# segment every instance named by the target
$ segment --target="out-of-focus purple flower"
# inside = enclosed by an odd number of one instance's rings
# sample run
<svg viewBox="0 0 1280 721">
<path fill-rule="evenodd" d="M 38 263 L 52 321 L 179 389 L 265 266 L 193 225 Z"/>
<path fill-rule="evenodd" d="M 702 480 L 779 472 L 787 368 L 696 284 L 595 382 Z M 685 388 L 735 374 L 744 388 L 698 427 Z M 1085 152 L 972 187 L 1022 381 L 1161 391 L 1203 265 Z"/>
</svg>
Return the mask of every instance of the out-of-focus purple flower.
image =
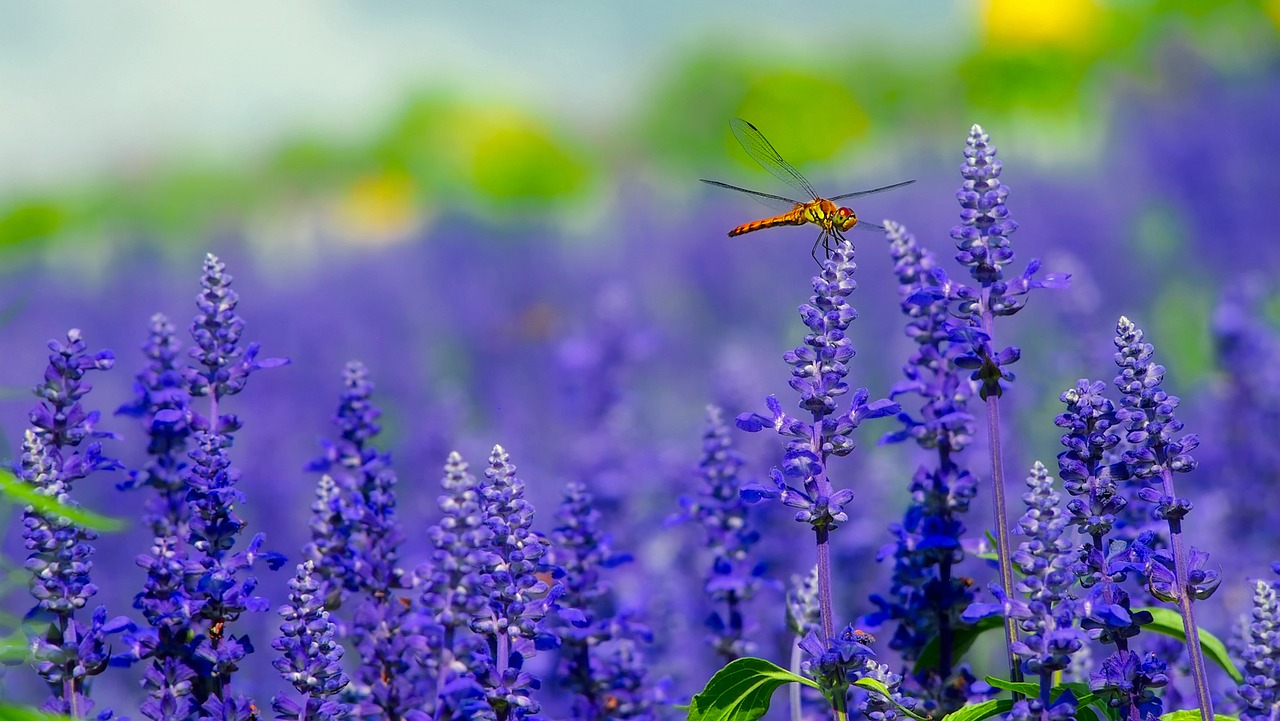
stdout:
<svg viewBox="0 0 1280 721">
<path fill-rule="evenodd" d="M 952 570 L 965 557 L 959 541 L 966 529 L 958 515 L 967 512 L 978 487 L 974 478 L 956 459 L 972 440 L 973 418 L 966 407 L 973 390 L 957 371 L 956 360 L 967 351 L 964 344 L 953 342 L 948 326 L 950 318 L 945 297 L 922 297 L 936 260 L 903 226 L 890 221 L 886 225 L 903 311 L 908 317 L 906 335 L 918 344 L 902 370 L 907 379 L 895 385 L 890 396 L 896 400 L 909 393 L 922 398 L 918 417 L 908 412 L 899 413 L 903 429 L 885 436 L 882 442 L 899 442 L 910 439 L 936 455 L 936 463 L 919 465 L 910 484 L 911 501 L 901 522 L 890 527 L 896 541 L 881 548 L 876 560 L 895 559 L 889 596 L 872 595 L 879 610 L 866 619 L 875 625 L 892 620 L 898 624 L 888 645 L 909 662 L 914 661 L 931 638 L 939 638 L 939 664 L 912 681 L 914 693 L 925 699 L 925 713 L 937 711 L 938 697 L 950 690 L 953 667 L 953 627 L 964 608 L 974 599 L 968 583 Z"/>
<path fill-rule="evenodd" d="M 700 486 L 696 497 L 681 497 L 682 510 L 677 520 L 696 520 L 705 530 L 705 543 L 712 556 L 703 590 L 715 605 L 707 622 L 712 631 L 709 641 L 725 662 L 754 653 L 754 646 L 747 638 L 756 624 L 744 608 L 764 585 L 764 563 L 750 564 L 748 558 L 752 547 L 759 541 L 760 533 L 749 521 L 750 509 L 741 496 L 742 483 L 739 474 L 744 459 L 734 448 L 719 407 L 709 406 L 703 440 L 703 453 L 699 465 Z"/>
<path fill-rule="evenodd" d="M 289 584 L 291 590 L 288 603 L 280 607 L 279 612 L 284 620 L 280 627 L 281 635 L 272 641 L 272 647 L 281 654 L 272 664 L 301 696 L 301 701 L 281 692 L 272 699 L 272 706 L 279 719 L 294 719 L 310 721 L 332 721 L 346 716 L 350 708 L 333 698 L 350 682 L 340 663 L 344 650 L 336 638 L 336 628 L 325 609 L 321 586 L 314 575 L 314 561 L 308 560 L 297 566 L 296 574 Z"/>
<path fill-rule="evenodd" d="M 174 325 L 162 314 L 155 314 L 151 319 L 148 337 L 142 348 L 147 361 L 134 382 L 134 399 L 118 409 L 116 413 L 140 419 L 148 437 L 148 461 L 142 468 L 128 471 L 128 480 L 119 486 L 123 489 L 146 487 L 154 489 L 155 493 L 144 501 L 146 511 L 144 517 L 156 537 L 186 538 L 188 510 L 185 500 L 186 486 L 182 476 L 191 429 L 188 423 L 188 405 L 190 397 L 178 361 L 181 345 L 176 337 Z"/>
<path fill-rule="evenodd" d="M 1280 712 L 1280 581 L 1256 580 L 1253 585 L 1253 604 L 1241 657 L 1244 662 L 1244 682 L 1239 688 L 1239 694 L 1245 706 L 1240 711 L 1240 717 L 1245 721 L 1272 721 Z M 1280 564 L 1276 564 L 1275 569 L 1280 574 Z"/>
<path fill-rule="evenodd" d="M 334 420 L 341 434 L 335 441 L 324 440 L 325 454 L 308 465 L 309 470 L 323 472 L 313 506 L 312 537 L 303 554 L 312 561 L 325 598 L 337 605 L 350 594 L 359 594 L 350 623 L 351 639 L 361 661 L 344 698 L 355 703 L 357 716 L 375 715 L 398 720 L 420 705 L 420 668 L 413 659 L 426 646 L 411 604 L 397 594 L 408 587 L 398 564 L 401 535 L 396 518 L 396 476 L 386 455 L 372 443 L 380 431 L 380 412 L 371 399 L 373 387 L 364 364 L 352 361 L 343 370 L 344 389 Z"/>
<path fill-rule="evenodd" d="M 41 709 L 55 713 L 86 716 L 94 706 L 86 692 L 88 679 L 101 673 L 111 661 L 128 662 L 111 656 L 108 637 L 134 627 L 125 616 L 108 620 L 105 607 L 97 606 L 88 625 L 74 616 L 98 592 L 90 577 L 96 533 L 53 511 L 27 506 L 23 512 L 23 537 L 28 556 L 24 566 L 31 574 L 31 592 L 37 603 L 24 619 L 30 634 L 30 660 L 38 674 L 46 681 L 52 694 Z M 80 449 L 85 440 L 109 435 L 94 430 L 99 412 L 85 410 L 80 401 L 92 388 L 83 375 L 88 371 L 112 368 L 113 356 L 108 350 L 90 354 L 78 330 L 68 331 L 66 344 L 50 340 L 49 364 L 35 394 L 42 400 L 29 415 L 32 426 L 25 434 L 18 474 L 36 493 L 71 509 L 79 506 L 71 497 L 73 485 L 95 471 L 119 469 L 117 461 L 103 456 L 100 442 L 92 441 Z"/>
<path fill-rule="evenodd" d="M 852 490 L 835 488 L 828 478 L 826 466 L 828 457 L 848 455 L 855 448 L 850 435 L 864 420 L 896 414 L 900 406 L 887 399 L 868 402 L 869 391 L 864 388 L 854 391 L 848 411 L 835 417 L 837 398 L 849 392 L 847 362 L 856 354 L 845 332 L 857 313 L 846 300 L 856 287 L 852 245 L 844 241 L 837 246 L 833 257 L 825 262 L 821 274 L 813 278 L 814 295 L 800 309 L 801 318 L 809 331 L 803 344 L 783 356 L 793 368 L 790 385 L 800 393 L 800 406 L 814 415 L 811 423 L 785 413 L 776 397 L 766 399 L 772 417 L 747 412 L 735 419 L 740 429 L 753 433 L 771 427 L 788 440 L 781 469 L 770 473 L 775 487 L 744 486 L 743 497 L 750 501 L 776 497 L 786 505 L 797 509 L 796 520 L 813 526 L 815 530 L 832 530 L 848 519 L 844 506 L 854 498 Z"/>
<path fill-rule="evenodd" d="M 559 685 L 572 691 L 575 696 L 571 706 L 571 718 L 583 721 L 596 721 L 608 718 L 652 718 L 657 697 L 639 646 L 651 642 L 649 629 L 633 621 L 626 612 L 618 612 L 608 583 L 602 579 L 601 571 L 632 560 L 628 555 L 614 552 L 610 537 L 599 528 L 600 514 L 593 506 L 593 498 L 580 483 L 570 482 L 557 514 L 559 524 L 551 534 L 550 560 L 561 574 L 557 579 L 563 592 L 557 601 L 560 624 L 556 630 L 561 639 Z"/>
<path fill-rule="evenodd" d="M 1027 673 L 1047 677 L 1068 667 L 1071 656 L 1084 645 L 1085 634 L 1075 626 L 1074 604 L 1067 594 L 1075 579 L 1068 568 L 1073 544 L 1065 534 L 1067 523 L 1059 504 L 1060 496 L 1053 488 L 1052 480 L 1046 468 L 1037 460 L 1027 480 L 1028 492 L 1022 497 L 1028 509 L 1019 522 L 1019 527 L 1029 540 L 1022 542 L 1011 559 L 1022 575 L 1015 588 L 1026 596 L 1030 610 L 1029 617 L 1021 620 L 1018 625 L 1023 634 L 1013 647 Z M 1042 702 L 1047 705 L 1050 699 L 1042 698 Z M 1046 692 L 1050 685 L 1042 684 Z"/>
<path fill-rule="evenodd" d="M 1169 683 L 1165 662 L 1153 654 L 1143 657 L 1132 651 L 1119 651 L 1103 661 L 1101 669 L 1090 675 L 1090 688 L 1101 695 L 1108 695 L 1108 706 L 1117 711 L 1121 717 L 1132 719 L 1144 719 L 1160 717 L 1162 709 L 1161 699 L 1152 691 Z"/>
</svg>

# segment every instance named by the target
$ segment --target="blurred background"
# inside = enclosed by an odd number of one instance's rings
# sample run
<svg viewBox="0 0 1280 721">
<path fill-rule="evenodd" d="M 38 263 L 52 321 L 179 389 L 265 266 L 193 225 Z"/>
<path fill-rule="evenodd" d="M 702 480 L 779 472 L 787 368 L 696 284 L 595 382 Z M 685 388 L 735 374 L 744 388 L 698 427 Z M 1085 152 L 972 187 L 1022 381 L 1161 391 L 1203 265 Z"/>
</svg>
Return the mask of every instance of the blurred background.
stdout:
<svg viewBox="0 0 1280 721">
<path fill-rule="evenodd" d="M 794 309 L 809 296 L 811 231 L 787 227 L 729 240 L 727 229 L 768 213 L 745 198 L 697 183 L 707 177 L 775 194 L 791 192 L 749 160 L 727 130 L 729 117 L 748 118 L 827 195 L 915 178 L 914 186 L 863 199 L 860 217 L 901 221 L 958 276 L 951 257 L 964 138 L 975 122 L 989 132 L 1005 164 L 1018 270 L 1032 257 L 1073 276 L 1070 290 L 1041 292 L 1001 331 L 1025 350 L 1010 403 L 1010 469 L 1057 455 L 1057 394 L 1081 376 L 1111 380 L 1114 320 L 1124 313 L 1148 331 L 1190 430 L 1203 434 L 1202 468 L 1184 483 L 1196 506 L 1188 532 L 1225 567 L 1209 628 L 1225 637 L 1249 598 L 1245 581 L 1279 558 L 1280 460 L 1272 449 L 1280 408 L 1276 346 L 1280 135 L 1280 2 L 1101 0 L 863 3 L 817 2 L 790 9 L 759 1 L 691 3 L 359 3 L 291 0 L 266 4 L 0 4 L 0 458 L 14 459 L 51 339 L 74 327 L 119 358 L 87 400 L 124 439 L 107 450 L 137 466 L 142 429 L 111 413 L 127 400 L 152 312 L 188 324 L 206 251 L 229 262 L 249 338 L 293 365 L 259 375 L 229 404 L 245 421 L 234 448 L 252 531 L 272 508 L 268 545 L 296 558 L 316 478 L 302 470 L 331 429 L 346 360 L 367 363 L 385 413 L 382 441 L 398 471 L 409 568 L 423 556 L 420 528 L 434 520 L 440 465 L 455 447 L 477 466 L 496 442 L 512 453 L 548 530 L 564 481 L 582 479 L 596 492 L 617 544 L 639 558 L 615 577 L 623 603 L 662 620 L 652 658 L 679 698 L 699 689 L 713 659 L 670 653 L 671 640 L 701 633 L 700 560 L 677 551 L 700 541 L 698 528 L 663 526 L 694 491 L 706 403 L 737 413 L 761 409 L 769 392 L 794 405 L 781 355 L 803 337 Z M 917 461 L 909 450 L 875 445 L 887 423 L 864 429 L 861 452 L 844 464 L 861 509 L 839 540 L 847 570 L 841 614 L 855 619 L 888 569 L 873 562 Z M 909 351 L 884 239 L 860 232 L 853 382 L 885 396 Z M 100 599 L 115 613 L 127 613 L 143 576 L 131 560 L 148 542 L 136 525 L 99 543 Z M 806 570 L 810 536 L 781 507 L 758 509 L 774 578 Z M 77 489 L 88 506 L 129 520 L 139 502 L 103 476 Z M 94 694 L 128 713 L 137 706 L 136 677 L 111 671 Z M 756 480 L 781 456 L 775 439 L 736 434 Z M 762 655 L 782 658 L 769 639 L 781 622 L 777 596 L 761 599 Z M 35 675 L 21 666 L 4 672 L 5 693 L 38 701 Z M 276 615 L 245 619 L 266 664 Z M 13 509 L 2 548 L 15 564 L 25 557 Z M 19 574 L 3 602 L 18 615 L 31 605 Z M 265 591 L 279 605 L 287 573 L 262 572 Z M 265 697 L 279 686 L 270 671 L 244 680 Z M 985 491 L 970 530 L 984 529 Z"/>
</svg>

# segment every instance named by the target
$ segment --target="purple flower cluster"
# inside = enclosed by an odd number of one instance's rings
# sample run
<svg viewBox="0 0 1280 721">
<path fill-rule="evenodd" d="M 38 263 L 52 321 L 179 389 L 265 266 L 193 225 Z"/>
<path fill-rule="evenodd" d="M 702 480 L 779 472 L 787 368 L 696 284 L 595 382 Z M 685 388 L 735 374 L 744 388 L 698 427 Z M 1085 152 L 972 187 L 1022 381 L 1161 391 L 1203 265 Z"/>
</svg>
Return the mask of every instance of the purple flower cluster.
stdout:
<svg viewBox="0 0 1280 721">
<path fill-rule="evenodd" d="M 281 636 L 273 641 L 272 647 L 282 654 L 272 663 L 301 696 L 300 701 L 285 694 L 277 694 L 271 702 L 280 719 L 295 719 L 311 721 L 333 721 L 347 716 L 349 707 L 330 698 L 347 686 L 350 681 L 339 665 L 344 650 L 336 639 L 336 629 L 324 607 L 323 587 L 314 575 L 314 561 L 308 560 L 298 565 L 295 578 L 290 581 L 289 603 L 278 609 L 284 620 L 280 627 Z"/>
<path fill-rule="evenodd" d="M 31 592 L 37 603 L 25 619 L 31 630 L 30 661 L 52 694 L 40 708 L 47 712 L 87 718 L 94 705 L 87 693 L 88 678 L 101 674 L 112 660 L 107 637 L 133 627 L 124 616 L 108 620 L 105 607 L 97 606 L 88 625 L 75 616 L 98 591 L 90 576 L 96 533 L 50 507 L 29 505 L 23 510 L 23 540 L 28 553 L 25 567 L 31 574 Z M 119 468 L 118 462 L 102 455 L 101 443 L 93 439 L 109 435 L 94 430 L 100 413 L 86 410 L 80 401 L 93 389 L 84 376 L 88 371 L 111 369 L 115 359 L 108 350 L 90 354 L 79 330 L 73 329 L 67 333 L 66 343 L 51 340 L 49 362 L 43 382 L 34 389 L 41 401 L 28 417 L 32 425 L 24 437 L 19 474 L 39 495 L 69 509 L 79 505 L 70 497 L 74 484 L 95 472 Z M 113 712 L 105 710 L 97 717 L 108 720 Z"/>
<path fill-rule="evenodd" d="M 1245 721 L 1272 721 L 1280 711 L 1280 581 L 1255 580 L 1253 584 L 1253 603 L 1245 640 L 1245 646 L 1241 654 L 1244 664 L 1244 682 L 1238 691 L 1245 707 L 1240 710 L 1240 717 Z M 1275 563 L 1272 569 L 1280 575 L 1280 563 Z"/>
<path fill-rule="evenodd" d="M 893 386 L 891 397 L 896 400 L 911 393 L 922 399 L 917 417 L 906 411 L 898 415 L 904 428 L 885 437 L 884 442 L 896 443 L 911 439 L 937 459 L 917 467 L 909 486 L 911 501 L 901 522 L 889 527 L 896 540 L 881 549 L 877 560 L 895 559 L 889 596 L 872 595 L 872 600 L 880 609 L 867 620 L 875 625 L 893 620 L 897 624 L 889 644 L 907 663 L 914 662 L 931 639 L 938 638 L 939 663 L 911 679 L 914 693 L 929 699 L 925 710 L 953 711 L 968 700 L 968 691 L 952 682 L 955 661 L 954 630 L 960 614 L 973 600 L 970 582 L 953 572 L 965 556 L 960 543 L 966 529 L 959 515 L 966 513 L 977 490 L 977 481 L 958 457 L 972 441 L 973 418 L 966 408 L 972 389 L 959 373 L 956 360 L 968 350 L 964 344 L 952 341 L 947 299 L 925 295 L 936 260 L 902 225 L 889 221 L 886 226 L 903 312 L 909 317 L 905 333 L 917 346 L 902 370 L 906 379 Z"/>
<path fill-rule="evenodd" d="M 707 619 L 711 645 L 725 662 L 754 653 L 754 646 L 749 639 L 756 630 L 756 622 L 748 613 L 749 604 L 766 582 L 764 562 L 750 562 L 751 548 L 760 540 L 760 533 L 750 522 L 748 505 L 742 498 L 740 472 L 744 460 L 734 447 L 720 409 L 709 405 L 703 440 L 703 451 L 699 466 L 700 485 L 698 497 L 681 497 L 682 512 L 678 518 L 697 521 L 705 530 L 705 543 L 712 557 L 703 590 L 716 606 Z"/>
</svg>

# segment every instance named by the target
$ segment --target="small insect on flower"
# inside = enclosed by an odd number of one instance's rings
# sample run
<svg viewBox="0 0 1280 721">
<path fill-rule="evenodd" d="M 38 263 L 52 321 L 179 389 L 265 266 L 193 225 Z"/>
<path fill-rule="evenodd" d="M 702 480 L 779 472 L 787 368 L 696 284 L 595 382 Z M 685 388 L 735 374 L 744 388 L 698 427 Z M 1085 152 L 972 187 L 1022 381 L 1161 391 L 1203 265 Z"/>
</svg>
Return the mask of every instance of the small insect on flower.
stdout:
<svg viewBox="0 0 1280 721">
<path fill-rule="evenodd" d="M 737 226 L 727 233 L 731 237 L 763 229 L 786 225 L 800 226 L 809 223 L 817 225 L 822 230 L 811 248 L 811 255 L 817 263 L 816 250 L 821 244 L 828 259 L 832 256 L 831 240 L 843 240 L 843 232 L 853 228 L 883 232 L 885 227 L 857 219 L 856 213 L 850 208 L 836 205 L 833 201 L 863 196 L 904 186 L 915 182 L 910 180 L 868 190 L 857 191 L 824 198 L 819 196 L 807 179 L 781 156 L 754 125 L 740 118 L 730 120 L 731 130 L 748 155 L 773 175 L 786 183 L 809 199 L 802 201 L 776 195 L 754 191 L 713 180 L 701 179 L 705 183 L 747 194 L 765 205 L 787 211 L 778 215 Z"/>
</svg>

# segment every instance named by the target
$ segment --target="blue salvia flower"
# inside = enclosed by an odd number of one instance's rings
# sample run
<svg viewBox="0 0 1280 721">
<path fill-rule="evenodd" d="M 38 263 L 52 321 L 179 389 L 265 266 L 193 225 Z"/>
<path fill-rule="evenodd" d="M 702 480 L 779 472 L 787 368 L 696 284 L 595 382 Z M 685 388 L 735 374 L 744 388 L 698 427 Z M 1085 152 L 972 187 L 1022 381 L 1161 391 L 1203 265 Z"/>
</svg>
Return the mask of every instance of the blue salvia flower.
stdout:
<svg viewBox="0 0 1280 721">
<path fill-rule="evenodd" d="M 1169 681 L 1165 662 L 1154 654 L 1143 656 L 1131 651 L 1118 651 L 1103 661 L 1100 669 L 1090 675 L 1090 687 L 1093 691 L 1108 695 L 1108 705 L 1122 717 L 1134 721 L 1143 721 L 1161 716 L 1162 703 L 1152 690 L 1166 686 Z"/>
<path fill-rule="evenodd" d="M 558 601 L 560 622 L 557 631 L 561 639 L 559 670 L 560 685 L 574 692 L 571 718 L 583 721 L 614 719 L 651 718 L 656 698 L 639 645 L 651 641 L 649 630 L 631 619 L 630 615 L 616 610 L 609 585 L 602 577 L 602 571 L 630 561 L 631 556 L 613 551 L 611 538 L 600 529 L 600 513 L 594 506 L 594 499 L 582 483 L 569 482 L 557 514 L 558 524 L 551 534 L 550 560 L 562 574 L 558 579 L 563 592 Z"/>
<path fill-rule="evenodd" d="M 868 402 L 869 392 L 865 387 L 854 391 L 848 410 L 836 416 L 837 399 L 849 391 L 847 362 L 856 354 L 845 332 L 857 314 L 846 299 L 856 287 L 853 245 L 844 240 L 836 247 L 833 257 L 824 262 L 822 272 L 813 278 L 814 295 L 798 309 L 808 331 L 802 345 L 783 355 L 792 368 L 791 386 L 800 394 L 800 407 L 813 415 L 811 423 L 784 412 L 778 399 L 771 395 L 766 401 L 773 417 L 747 413 L 736 418 L 739 428 L 754 433 L 770 426 L 787 440 L 781 469 L 772 469 L 773 488 L 751 485 L 742 488 L 743 499 L 752 501 L 775 497 L 796 510 L 795 520 L 811 525 L 816 534 L 823 638 L 828 640 L 834 635 L 830 577 L 830 532 L 849 519 L 844 507 L 854 498 L 851 489 L 836 489 L 827 473 L 828 458 L 847 456 L 855 447 L 850 435 L 864 420 L 898 413 L 899 405 L 885 399 Z"/>
<path fill-rule="evenodd" d="M 447 459 L 442 480 L 443 493 L 436 502 L 444 515 L 440 522 L 426 531 L 432 547 L 429 562 L 417 570 L 417 585 L 421 588 L 420 608 L 431 617 L 425 621 L 430 630 L 427 649 L 423 657 L 424 665 L 433 667 L 436 677 L 435 688 L 429 693 L 437 700 L 437 719 L 472 713 L 475 694 L 483 701 L 483 693 L 476 684 L 473 666 L 456 660 L 470 657 L 471 650 L 464 635 L 472 620 L 486 611 L 490 599 L 481 573 L 488 563 L 488 547 L 494 535 L 486 523 L 478 482 L 459 453 L 453 451 Z"/>
<path fill-rule="evenodd" d="M 1072 559 L 1072 542 L 1066 535 L 1067 521 L 1060 506 L 1060 496 L 1054 489 L 1048 470 L 1037 460 L 1027 479 L 1028 492 L 1022 497 L 1028 509 L 1019 522 L 1020 530 L 1030 539 L 1021 543 L 1011 559 L 1022 575 L 1015 588 L 1027 597 L 1030 615 L 1018 623 L 1022 635 L 1012 648 L 1022 661 L 1024 670 L 1041 678 L 1040 700 L 1044 708 L 1051 708 L 1049 693 L 1053 674 L 1068 667 L 1073 654 L 1083 647 L 1086 636 L 1075 624 L 1074 603 L 1067 593 L 1076 580 L 1068 568 Z"/>
<path fill-rule="evenodd" d="M 360 716 L 374 715 L 396 721 L 418 706 L 419 679 L 412 646 L 420 645 L 421 634 L 415 632 L 418 617 L 397 593 L 407 587 L 398 560 L 401 535 L 395 516 L 397 479 L 386 455 L 372 444 L 380 430 L 377 420 L 381 413 L 371 401 L 373 387 L 364 364 L 351 361 L 344 369 L 344 391 L 334 420 L 341 432 L 337 441 L 324 441 L 326 453 L 308 467 L 322 473 L 312 521 L 312 540 L 303 553 L 315 563 L 316 575 L 326 597 L 338 604 L 349 591 L 360 594 L 351 622 L 351 638 L 361 660 L 348 694 Z"/>
<path fill-rule="evenodd" d="M 1267 582 L 1258 579 L 1254 584 L 1253 605 L 1241 657 L 1244 662 L 1244 682 L 1239 688 L 1239 694 L 1244 705 L 1240 712 L 1240 718 L 1244 721 L 1274 721 L 1280 714 L 1280 581 Z M 1280 574 L 1280 562 L 1272 567 Z"/>
<path fill-rule="evenodd" d="M 196 297 L 198 311 L 190 328 L 195 344 L 188 353 L 199 365 L 183 369 L 183 377 L 192 396 L 210 398 L 211 408 L 209 418 L 193 412 L 194 425 L 201 430 L 230 433 L 238 427 L 238 420 L 233 416 L 220 417 L 218 409 L 220 399 L 239 393 L 245 386 L 250 375 L 257 370 L 282 366 L 288 363 L 288 359 L 272 358 L 258 361 L 259 344 L 254 342 L 241 349 L 240 341 L 245 324 L 235 311 L 239 297 L 230 287 L 232 276 L 226 272 L 225 264 L 210 252 L 204 261 L 201 279 L 202 292 Z"/>
<path fill-rule="evenodd" d="M 185 501 L 186 487 L 182 475 L 191 431 L 188 420 L 189 393 L 178 361 L 181 345 L 176 337 L 174 325 L 162 314 L 156 314 L 151 318 L 148 339 L 142 347 L 147 363 L 134 381 L 134 400 L 118 408 L 117 413 L 141 419 L 148 438 L 147 452 L 150 460 L 140 469 L 131 470 L 125 483 L 119 485 L 124 489 L 147 487 L 154 489 L 155 493 L 145 501 L 144 518 L 157 538 L 185 539 L 188 508 Z"/>
<path fill-rule="evenodd" d="M 48 712 L 84 717 L 94 708 L 86 693 L 87 678 L 100 674 L 112 659 L 108 647 L 108 636 L 132 629 L 132 623 L 124 616 L 108 620 L 104 606 L 96 608 L 88 625 L 74 616 L 98 592 L 90 577 L 96 532 L 78 526 L 65 516 L 27 506 L 23 513 L 23 540 L 29 553 L 24 567 L 31 572 L 31 592 L 37 603 L 25 619 L 32 635 L 30 649 L 32 665 L 49 686 L 52 696 L 41 708 Z M 65 343 L 49 341 L 50 356 L 43 382 L 33 390 L 41 401 L 29 415 L 32 426 L 24 436 L 19 474 L 37 493 L 70 508 L 78 506 L 70 496 L 74 484 L 95 471 L 120 468 L 116 460 L 103 456 L 100 442 L 91 439 L 111 436 L 94 429 L 100 413 L 86 410 L 80 400 L 93 388 L 84 377 L 88 371 L 110 369 L 115 359 L 109 351 L 89 353 L 78 329 L 70 330 Z M 98 715 L 104 719 L 112 716 L 109 710 Z"/>
<path fill-rule="evenodd" d="M 763 586 L 764 563 L 747 564 L 751 549 L 760 539 L 760 533 L 750 523 L 748 506 L 741 496 L 741 481 L 739 475 L 743 459 L 734 448 L 720 408 L 709 405 L 703 440 L 703 452 L 699 467 L 700 485 L 697 497 L 681 497 L 682 512 L 677 519 L 697 521 L 705 530 L 705 543 L 713 557 L 703 590 L 716 606 L 707 621 L 712 631 L 709 639 L 713 647 L 726 662 L 755 653 L 747 634 L 755 627 L 755 621 L 746 613 L 746 607 Z"/>
<path fill-rule="evenodd" d="M 973 419 L 967 408 L 972 386 L 959 374 L 956 359 L 966 352 L 966 346 L 952 341 L 948 325 L 950 318 L 946 298 L 925 295 L 936 260 L 902 225 L 889 221 L 886 226 L 903 312 L 909 317 L 905 333 L 918 345 L 903 369 L 906 379 L 894 386 L 890 397 L 896 400 L 907 393 L 918 395 L 922 400 L 918 419 L 905 412 L 898 414 L 904 428 L 885 437 L 882 442 L 900 442 L 910 439 L 936 455 L 936 462 L 918 466 L 910 484 L 911 502 L 901 523 L 890 527 L 896 540 L 879 551 L 878 561 L 893 556 L 894 566 L 889 597 L 876 595 L 871 598 L 880 610 L 868 618 L 868 623 L 898 622 L 889 644 L 908 662 L 914 661 L 931 638 L 939 638 L 939 663 L 914 680 L 918 694 L 928 697 L 926 712 L 934 712 L 938 694 L 952 691 L 954 623 L 973 598 L 971 583 L 952 572 L 964 556 L 959 540 L 966 530 L 958 515 L 967 512 L 978 487 L 973 475 L 958 462 L 958 456 L 972 441 Z"/>
<path fill-rule="evenodd" d="M 345 717 L 350 708 L 334 698 L 350 681 L 339 664 L 344 651 L 336 638 L 336 629 L 324 607 L 322 588 L 314 574 L 314 561 L 308 560 L 297 566 L 296 576 L 290 582 L 289 603 L 280 607 L 279 612 L 284 620 L 280 627 L 281 635 L 272 641 L 272 647 L 281 654 L 272 664 L 301 696 L 300 700 L 282 692 L 271 700 L 278 719 L 295 719 L 299 721 L 331 721 Z"/>
<path fill-rule="evenodd" d="M 1172 554 L 1167 558 L 1153 553 L 1144 571 L 1150 580 L 1150 591 L 1161 599 L 1178 605 L 1188 639 L 1200 638 L 1192 607 L 1193 599 L 1206 599 L 1215 591 L 1220 580 L 1217 574 L 1200 568 L 1208 556 L 1193 549 L 1188 553 L 1182 533 L 1182 520 L 1192 507 L 1190 500 L 1176 496 L 1172 474 L 1193 471 L 1197 464 L 1191 453 L 1200 443 L 1195 434 L 1178 435 L 1184 426 L 1174 415 L 1180 399 L 1163 391 L 1164 367 L 1152 362 L 1153 346 L 1143 341 L 1143 333 L 1127 317 L 1121 317 L 1116 326 L 1116 363 L 1120 370 L 1114 382 L 1122 395 L 1121 407 L 1116 419 L 1126 425 L 1128 441 L 1134 448 L 1124 453 L 1123 460 L 1132 478 L 1160 484 L 1142 488 L 1138 496 L 1155 507 L 1152 515 L 1167 522 Z M 1188 649 L 1198 705 L 1206 721 L 1213 716 L 1203 654 L 1198 643 L 1192 643 Z"/>
<path fill-rule="evenodd" d="M 492 533 L 487 562 L 481 570 L 481 584 L 488 592 L 487 607 L 470 622 L 472 630 L 487 639 L 491 663 L 476 675 L 500 721 L 525 718 L 538 712 L 540 705 L 529 695 L 540 686 L 538 679 L 522 669 L 524 661 L 534 653 L 534 639 L 544 648 L 554 647 L 556 639 L 543 631 L 540 623 L 562 587 L 551 587 L 536 575 L 543 567 L 542 560 L 547 551 L 548 541 L 531 529 L 534 508 L 524 497 L 524 484 L 516 475 L 507 453 L 501 446 L 495 446 L 490 455 L 484 482 L 479 486 L 484 522 Z"/>
<path fill-rule="evenodd" d="M 284 365 L 287 359 L 257 360 L 258 344 L 239 348 L 245 322 L 235 313 L 238 301 L 224 264 L 210 253 L 204 263 L 196 314 L 190 329 L 195 343 L 188 353 L 201 366 L 182 369 L 190 395 L 210 399 L 207 417 L 189 406 L 189 422 L 196 431 L 189 466 L 181 472 L 188 486 L 189 522 L 186 586 L 191 602 L 197 671 L 191 695 L 205 717 L 232 719 L 246 718 L 253 713 L 253 702 L 229 688 L 230 678 L 252 646 L 247 636 L 230 635 L 228 626 L 246 611 L 262 612 L 269 608 L 266 599 L 254 595 L 258 580 L 251 576 L 240 577 L 262 559 L 274 570 L 284 563 L 283 555 L 262 551 L 264 534 L 256 534 L 242 551 L 232 551 L 245 524 L 234 509 L 245 497 L 235 486 L 240 476 L 226 453 L 241 422 L 236 416 L 219 412 L 220 400 L 243 390 L 250 374 L 256 370 Z"/>
<path fill-rule="evenodd" d="M 875 640 L 867 633 L 848 625 L 837 634 L 833 634 L 825 642 L 818 631 L 812 631 L 797 644 L 806 657 L 800 666 L 801 673 L 815 681 L 827 698 L 832 700 L 834 709 L 841 715 L 848 707 L 850 684 L 864 675 L 868 661 L 875 655 L 869 646 Z"/>
</svg>

